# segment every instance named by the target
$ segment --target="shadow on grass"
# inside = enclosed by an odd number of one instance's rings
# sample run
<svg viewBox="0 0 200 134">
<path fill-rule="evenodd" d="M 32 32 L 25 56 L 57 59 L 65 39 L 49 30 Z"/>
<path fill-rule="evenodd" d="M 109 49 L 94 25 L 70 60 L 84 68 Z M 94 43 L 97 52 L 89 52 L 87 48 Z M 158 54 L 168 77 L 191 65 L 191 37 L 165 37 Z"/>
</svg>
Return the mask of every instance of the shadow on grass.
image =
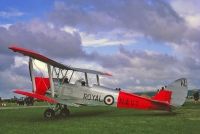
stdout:
<svg viewBox="0 0 200 134">
<path fill-rule="evenodd" d="M 58 117 L 52 120 L 72 120 L 78 118 L 78 119 L 83 118 L 98 117 L 96 116 L 101 117 L 99 116 L 103 117 L 107 117 L 111 118 L 110 117 L 114 118 L 119 117 L 152 117 L 156 116 L 157 118 L 157 116 L 164 117 L 175 116 L 180 113 L 174 112 L 157 111 L 147 111 L 133 110 L 132 112 L 130 111 L 126 112 L 126 110 L 119 110 L 121 111 L 116 110 L 112 109 L 114 110 L 90 110 L 82 112 L 79 111 L 79 112 L 72 113 L 69 118 L 63 119 L 62 117 L 56 116 Z M 44 118 L 43 120 L 45 120 Z"/>
<path fill-rule="evenodd" d="M 80 118 L 84 117 L 82 118 L 86 117 L 90 117 L 102 115 L 112 113 L 110 112 L 114 112 L 110 110 L 106 111 L 108 110 L 93 110 L 91 111 L 87 111 L 75 113 L 72 113 L 70 116 L 70 118 Z"/>
<path fill-rule="evenodd" d="M 55 122 L 64 120 L 71 120 L 83 118 L 103 117 L 115 118 L 118 117 L 149 117 L 158 116 L 163 117 L 167 116 L 167 117 L 171 116 L 175 116 L 181 113 L 174 112 L 156 111 L 150 111 L 134 110 L 116 109 L 97 109 L 99 108 L 95 109 L 89 109 L 75 110 L 73 109 L 71 113 L 70 117 L 62 119 L 64 118 L 57 116 L 56 118 L 48 120 L 49 119 L 44 119 L 43 114 L 43 113 L 40 109 L 41 113 L 39 112 L 31 114 L 32 113 L 24 113 L 26 114 L 19 116 L 21 115 L 16 116 L 14 120 L 13 119 L 15 115 L 9 116 L 8 115 L 6 119 L 9 123 L 9 121 L 24 122 L 33 122 L 31 123 L 38 122 L 46 122 L 50 121 L 51 122 Z M 25 111 L 28 112 L 32 112 L 30 111 Z"/>
<path fill-rule="evenodd" d="M 172 112 L 158 111 L 148 111 L 150 112 L 147 112 L 143 113 L 145 112 L 139 113 L 138 112 L 133 115 L 135 116 L 175 116 L 180 113 Z"/>
<path fill-rule="evenodd" d="M 70 116 L 66 118 L 64 118 L 58 115 L 60 114 L 57 114 L 55 118 L 51 119 L 46 119 L 42 116 L 44 115 L 42 113 L 41 117 L 33 118 L 30 119 L 35 122 L 36 121 L 41 121 L 45 122 L 52 121 L 52 122 L 60 120 L 62 121 L 63 120 L 70 120 L 78 118 L 78 119 L 83 118 L 95 117 L 108 114 L 110 115 L 111 112 L 113 112 L 113 110 L 84 110 L 83 112 L 81 111 L 75 112 L 70 114 Z"/>
</svg>

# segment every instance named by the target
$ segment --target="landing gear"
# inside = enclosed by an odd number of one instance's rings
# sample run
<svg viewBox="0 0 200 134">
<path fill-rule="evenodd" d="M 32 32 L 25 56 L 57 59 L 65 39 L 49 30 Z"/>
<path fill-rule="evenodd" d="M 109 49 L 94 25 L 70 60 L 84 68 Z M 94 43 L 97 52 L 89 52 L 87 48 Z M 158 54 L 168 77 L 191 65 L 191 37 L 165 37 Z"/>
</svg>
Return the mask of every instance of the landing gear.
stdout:
<svg viewBox="0 0 200 134">
<path fill-rule="evenodd" d="M 53 119 L 55 116 L 55 111 L 53 109 L 49 108 L 45 110 L 44 114 L 44 118 L 49 119 Z"/>
<path fill-rule="evenodd" d="M 57 116 L 64 118 L 65 118 L 69 117 L 70 113 L 69 108 L 68 110 L 67 105 L 58 104 L 54 107 L 56 108 L 49 108 L 45 110 L 44 114 L 44 118 L 48 119 L 52 119 L 56 117 Z"/>
<path fill-rule="evenodd" d="M 66 108 L 64 108 L 60 110 L 60 116 L 64 118 L 65 118 L 69 117 L 70 113 L 70 111 Z"/>
</svg>

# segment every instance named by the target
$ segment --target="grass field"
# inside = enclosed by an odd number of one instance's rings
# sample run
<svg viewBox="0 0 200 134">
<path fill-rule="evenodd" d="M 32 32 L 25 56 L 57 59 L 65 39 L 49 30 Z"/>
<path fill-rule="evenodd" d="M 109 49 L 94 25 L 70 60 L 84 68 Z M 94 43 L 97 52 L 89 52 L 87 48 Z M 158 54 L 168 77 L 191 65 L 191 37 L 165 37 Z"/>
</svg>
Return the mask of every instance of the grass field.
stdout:
<svg viewBox="0 0 200 134">
<path fill-rule="evenodd" d="M 184 106 L 176 110 L 172 113 L 165 112 L 159 111 L 151 111 L 127 110 L 118 109 L 110 107 L 88 107 L 74 108 L 70 108 L 71 116 L 67 119 L 63 119 L 45 120 L 43 117 L 44 108 L 15 109 L 9 110 L 0 110 L 0 133 L 3 134 L 54 134 L 82 134 L 86 133 L 97 134 L 107 134 L 105 133 L 114 134 L 126 134 L 130 133 L 141 134 L 200 134 L 200 104 L 194 104 L 188 101 Z"/>
</svg>

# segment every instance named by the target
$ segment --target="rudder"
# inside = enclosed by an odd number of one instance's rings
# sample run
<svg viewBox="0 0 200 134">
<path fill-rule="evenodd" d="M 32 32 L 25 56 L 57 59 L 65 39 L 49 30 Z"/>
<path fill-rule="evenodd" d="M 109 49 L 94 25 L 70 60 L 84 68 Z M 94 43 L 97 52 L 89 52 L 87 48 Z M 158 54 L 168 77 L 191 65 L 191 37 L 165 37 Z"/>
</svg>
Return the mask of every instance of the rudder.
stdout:
<svg viewBox="0 0 200 134">
<path fill-rule="evenodd" d="M 186 99 L 188 91 L 187 80 L 186 78 L 180 78 L 169 85 L 167 86 L 167 90 L 168 90 L 172 91 L 171 101 L 170 105 L 177 107 L 182 106 L 184 103 Z"/>
</svg>

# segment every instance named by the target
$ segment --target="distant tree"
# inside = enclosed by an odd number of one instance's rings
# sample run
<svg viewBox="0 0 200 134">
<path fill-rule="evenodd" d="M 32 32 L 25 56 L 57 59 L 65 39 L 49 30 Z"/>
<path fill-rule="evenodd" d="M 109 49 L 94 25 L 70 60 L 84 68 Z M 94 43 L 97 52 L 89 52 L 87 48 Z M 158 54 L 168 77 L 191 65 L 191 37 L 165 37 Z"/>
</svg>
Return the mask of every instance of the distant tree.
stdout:
<svg viewBox="0 0 200 134">
<path fill-rule="evenodd" d="M 199 100 L 199 91 L 195 91 L 193 94 L 194 100 L 197 101 Z"/>
<path fill-rule="evenodd" d="M 13 99 L 16 100 L 17 100 L 17 97 L 15 95 Z"/>
<path fill-rule="evenodd" d="M 32 106 L 34 103 L 34 98 L 30 97 L 26 97 L 24 100 L 25 104 L 28 106 Z"/>
</svg>

